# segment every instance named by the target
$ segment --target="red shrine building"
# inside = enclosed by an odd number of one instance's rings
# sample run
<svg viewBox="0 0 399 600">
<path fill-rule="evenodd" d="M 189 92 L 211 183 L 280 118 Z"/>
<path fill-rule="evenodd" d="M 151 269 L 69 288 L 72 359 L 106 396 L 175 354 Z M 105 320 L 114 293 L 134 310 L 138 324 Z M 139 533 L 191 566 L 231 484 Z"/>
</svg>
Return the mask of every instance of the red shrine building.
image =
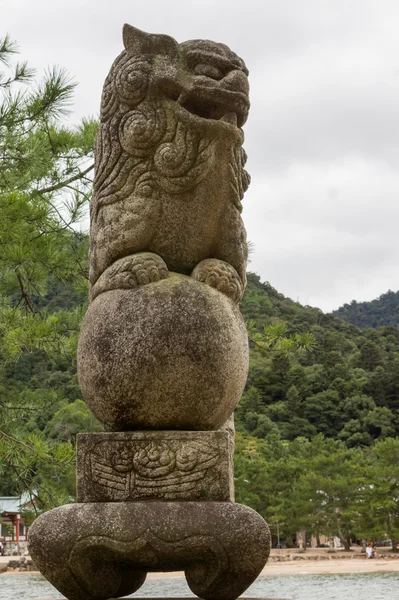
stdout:
<svg viewBox="0 0 399 600">
<path fill-rule="evenodd" d="M 22 513 L 21 515 L 22 510 L 30 504 L 30 499 L 22 497 L 0 497 L 0 506 L 1 534 L 0 539 L 4 542 L 14 542 L 18 544 L 27 540 L 27 528 Z"/>
</svg>

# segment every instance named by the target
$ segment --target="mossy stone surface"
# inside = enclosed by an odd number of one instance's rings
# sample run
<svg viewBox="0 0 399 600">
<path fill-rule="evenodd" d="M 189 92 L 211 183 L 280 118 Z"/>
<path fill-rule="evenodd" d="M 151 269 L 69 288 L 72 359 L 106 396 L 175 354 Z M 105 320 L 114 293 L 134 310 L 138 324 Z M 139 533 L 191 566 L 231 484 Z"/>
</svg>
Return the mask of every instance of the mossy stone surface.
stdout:
<svg viewBox="0 0 399 600">
<path fill-rule="evenodd" d="M 224 295 L 209 286 L 184 275 L 172 274 L 167 279 L 131 290 L 113 290 L 99 295 L 91 304 L 82 324 L 78 352 L 79 382 L 87 404 L 96 416 L 111 430 L 120 431 L 145 429 L 215 430 L 225 423 L 239 401 L 245 385 L 248 366 L 248 346 L 246 330 L 238 306 Z"/>
</svg>

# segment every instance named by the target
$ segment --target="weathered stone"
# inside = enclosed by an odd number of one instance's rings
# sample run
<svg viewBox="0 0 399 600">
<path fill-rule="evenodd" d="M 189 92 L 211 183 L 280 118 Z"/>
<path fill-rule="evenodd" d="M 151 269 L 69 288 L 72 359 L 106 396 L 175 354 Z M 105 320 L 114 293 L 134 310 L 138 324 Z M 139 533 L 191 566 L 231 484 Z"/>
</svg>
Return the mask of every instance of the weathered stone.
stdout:
<svg viewBox="0 0 399 600">
<path fill-rule="evenodd" d="M 92 302 L 82 324 L 78 348 L 79 382 L 86 402 L 95 415 L 112 430 L 154 429 L 215 430 L 226 421 L 239 401 L 246 382 L 248 363 L 248 346 L 246 329 L 238 308 L 231 300 L 211 287 L 186 276 L 174 274 L 163 280 L 131 290 L 121 289 L 103 293 Z"/>
<path fill-rule="evenodd" d="M 239 311 L 234 306 L 242 297 L 246 281 L 247 242 L 241 215 L 243 194 L 249 184 L 241 127 L 246 120 L 249 107 L 247 70 L 243 61 L 225 45 L 205 40 L 195 40 L 179 44 L 169 36 L 148 34 L 125 24 L 123 36 L 125 49 L 113 64 L 104 86 L 101 108 L 101 121 L 96 143 L 94 193 L 91 205 L 90 281 L 92 302 L 84 321 L 80 338 L 78 361 L 79 379 L 83 394 L 91 410 L 110 430 L 163 429 L 207 430 L 219 428 L 229 417 L 241 396 L 247 375 L 248 353 L 245 330 Z"/>
<path fill-rule="evenodd" d="M 79 434 L 77 448 L 77 502 L 107 502 L 141 500 L 148 499 L 234 501 L 234 491 L 228 432 L 207 432 L 152 431 L 148 432 L 105 433 Z"/>
<path fill-rule="evenodd" d="M 96 143 L 96 168 L 93 199 L 91 205 L 91 246 L 90 277 L 93 297 L 106 289 L 133 287 L 164 277 L 165 269 L 189 275 L 203 260 L 216 259 L 208 268 L 207 283 L 230 294 L 226 279 L 236 280 L 231 296 L 237 301 L 243 294 L 247 254 L 246 233 L 240 216 L 242 196 L 249 184 L 249 177 L 244 168 L 246 157 L 242 149 L 243 135 L 241 128 L 246 120 L 249 107 L 247 70 L 243 61 L 225 45 L 206 40 L 194 40 L 179 44 L 170 36 L 148 34 L 125 24 L 123 33 L 125 49 L 115 61 L 105 82 L 102 99 L 100 126 Z M 153 254 L 153 264 L 137 264 L 133 256 L 144 252 Z"/>
<path fill-rule="evenodd" d="M 203 600 L 235 600 L 251 584 L 261 571 L 270 552 L 270 532 L 264 520 L 250 508 L 228 502 L 152 502 L 76 504 L 63 506 L 42 515 L 32 525 L 29 535 L 29 550 L 42 573 L 68 600 L 106 600 L 131 594 L 144 583 L 147 572 L 184 570 L 189 588 Z"/>
</svg>

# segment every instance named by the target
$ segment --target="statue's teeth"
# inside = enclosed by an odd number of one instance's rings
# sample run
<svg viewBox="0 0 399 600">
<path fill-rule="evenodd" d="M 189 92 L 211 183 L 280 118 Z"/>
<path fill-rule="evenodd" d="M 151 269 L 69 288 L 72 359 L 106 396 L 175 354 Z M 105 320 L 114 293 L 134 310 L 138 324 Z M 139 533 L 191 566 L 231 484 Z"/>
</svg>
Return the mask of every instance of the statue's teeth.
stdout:
<svg viewBox="0 0 399 600">
<path fill-rule="evenodd" d="M 229 112 L 224 115 L 223 116 L 220 120 L 227 122 L 233 125 L 237 126 L 237 114 L 234 112 Z"/>
</svg>

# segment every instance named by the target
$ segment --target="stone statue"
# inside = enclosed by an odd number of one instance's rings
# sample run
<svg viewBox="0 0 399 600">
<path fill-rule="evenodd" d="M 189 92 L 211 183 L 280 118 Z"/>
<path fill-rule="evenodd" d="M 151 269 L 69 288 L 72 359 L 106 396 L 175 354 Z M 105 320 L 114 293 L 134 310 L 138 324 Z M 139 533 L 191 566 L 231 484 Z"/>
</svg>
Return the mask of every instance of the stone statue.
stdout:
<svg viewBox="0 0 399 600">
<path fill-rule="evenodd" d="M 246 233 L 240 216 L 242 196 L 249 183 L 249 177 L 244 168 L 246 157 L 242 148 L 243 138 L 241 127 L 246 121 L 249 107 L 247 70 L 243 61 L 225 46 L 208 41 L 196 40 L 180 44 L 168 36 L 148 34 L 126 25 L 123 34 L 125 49 L 113 64 L 104 86 L 101 107 L 101 121 L 96 147 L 96 174 L 94 184 L 95 193 L 91 207 L 91 246 L 90 277 L 92 298 L 109 289 L 126 289 L 167 278 L 170 271 L 189 275 L 218 289 L 238 303 L 244 291 L 247 254 Z"/>
<path fill-rule="evenodd" d="M 249 586 L 265 564 L 270 551 L 270 533 L 264 520 L 251 509 L 235 504 L 232 465 L 232 414 L 244 389 L 248 367 L 247 333 L 237 305 L 244 293 L 247 253 L 246 234 L 241 218 L 241 201 L 249 183 L 241 128 L 247 118 L 249 106 L 247 70 L 243 61 L 225 45 L 199 39 L 179 44 L 169 36 L 148 34 L 125 24 L 123 34 L 125 50 L 116 59 L 105 82 L 101 106 L 101 121 L 96 143 L 96 169 L 91 209 L 90 304 L 81 329 L 78 353 L 79 382 L 86 401 L 93 413 L 103 422 L 107 433 L 79 435 L 77 461 L 78 504 L 60 507 L 40 517 L 30 530 L 30 550 L 43 574 L 70 600 L 103 600 L 132 593 L 142 585 L 148 571 L 184 570 L 191 590 L 205 600 L 234 600 Z"/>
<path fill-rule="evenodd" d="M 198 40 L 178 44 L 168 36 L 147 34 L 127 25 L 123 29 L 125 49 L 113 64 L 104 86 L 101 108 L 101 122 L 96 145 L 96 170 L 91 215 L 90 283 L 92 303 L 82 329 L 79 356 L 81 389 L 93 413 L 112 430 L 149 429 L 214 429 L 225 422 L 240 399 L 247 376 L 247 336 L 236 304 L 243 295 L 247 254 L 246 234 L 241 217 L 241 200 L 250 178 L 244 169 L 243 130 L 249 107 L 247 70 L 243 61 L 222 44 Z M 198 281 L 208 284 L 213 290 L 196 285 Z"/>
</svg>

